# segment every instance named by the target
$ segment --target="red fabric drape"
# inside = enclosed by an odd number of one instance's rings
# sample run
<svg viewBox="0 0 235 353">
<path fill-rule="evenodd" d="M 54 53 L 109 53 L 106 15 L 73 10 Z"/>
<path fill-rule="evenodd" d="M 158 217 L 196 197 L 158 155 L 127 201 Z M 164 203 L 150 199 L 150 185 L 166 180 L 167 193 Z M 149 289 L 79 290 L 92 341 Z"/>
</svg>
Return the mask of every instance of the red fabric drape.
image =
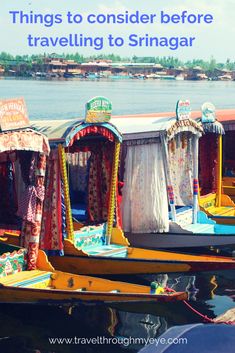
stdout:
<svg viewBox="0 0 235 353">
<path fill-rule="evenodd" d="M 30 178 L 31 185 L 30 186 L 35 188 L 39 192 L 34 195 L 35 199 L 30 201 L 31 204 L 26 205 L 30 211 L 30 221 L 29 218 L 29 211 L 23 216 L 22 231 L 21 235 L 22 237 L 22 246 L 28 250 L 28 269 L 31 270 L 36 269 L 37 260 L 41 228 L 42 211 L 44 196 L 44 187 L 46 164 L 46 157 L 44 154 L 40 154 L 34 153 L 32 160 Z"/>
<path fill-rule="evenodd" d="M 199 140 L 199 185 L 201 189 L 200 193 L 202 196 L 207 194 L 216 192 L 217 176 L 217 164 L 218 142 L 218 135 L 210 133 L 202 136 Z"/>
<path fill-rule="evenodd" d="M 95 149 L 92 152 L 89 161 L 88 186 L 88 210 L 89 220 L 92 222 L 98 222 L 107 221 L 108 209 L 109 198 L 110 190 L 110 184 L 112 171 L 113 153 L 113 145 L 105 145 Z"/>
<path fill-rule="evenodd" d="M 69 146 L 71 146 L 73 145 L 75 141 L 79 140 L 83 137 L 87 136 L 88 135 L 100 135 L 104 137 L 111 142 L 114 142 L 114 136 L 112 132 L 106 128 L 102 126 L 89 126 L 77 132 L 74 136 L 70 141 Z"/>
<path fill-rule="evenodd" d="M 48 171 L 46 181 L 46 189 L 43 213 L 41 234 L 41 238 L 40 247 L 44 250 L 63 250 L 62 235 L 62 216 L 61 193 L 61 178 L 58 152 L 57 148 L 50 153 L 48 165 Z"/>
</svg>

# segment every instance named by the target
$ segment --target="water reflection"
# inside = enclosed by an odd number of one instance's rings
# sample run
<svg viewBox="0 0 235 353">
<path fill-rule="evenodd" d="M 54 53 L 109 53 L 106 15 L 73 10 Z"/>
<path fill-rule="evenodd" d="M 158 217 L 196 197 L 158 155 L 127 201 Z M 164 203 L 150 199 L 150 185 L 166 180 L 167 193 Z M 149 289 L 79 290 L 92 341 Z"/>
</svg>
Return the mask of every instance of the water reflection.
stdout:
<svg viewBox="0 0 235 353">
<path fill-rule="evenodd" d="M 77 307 L 62 308 L 58 307 L 0 305 L 0 323 L 1 329 L 0 352 L 29 353 L 66 353 L 81 352 L 85 353 L 113 352 L 137 352 L 143 344 L 137 341 L 127 345 L 115 343 L 105 344 L 62 344 L 50 344 L 48 338 L 94 338 L 101 337 L 109 339 L 142 338 L 146 339 L 158 337 L 170 327 L 184 324 L 202 322 L 201 318 L 191 311 L 181 302 L 173 303 L 153 304 L 149 303 L 143 304 L 131 303 L 108 306 L 102 305 L 81 305 Z M 154 279 L 163 285 L 167 285 L 177 291 L 187 290 L 191 299 L 190 303 L 195 309 L 212 319 L 224 311 L 234 307 L 235 287 L 234 279 L 235 271 L 225 271 L 223 272 L 194 274 L 190 275 L 183 275 L 179 274 L 132 277 L 133 282 L 149 283 Z"/>
</svg>

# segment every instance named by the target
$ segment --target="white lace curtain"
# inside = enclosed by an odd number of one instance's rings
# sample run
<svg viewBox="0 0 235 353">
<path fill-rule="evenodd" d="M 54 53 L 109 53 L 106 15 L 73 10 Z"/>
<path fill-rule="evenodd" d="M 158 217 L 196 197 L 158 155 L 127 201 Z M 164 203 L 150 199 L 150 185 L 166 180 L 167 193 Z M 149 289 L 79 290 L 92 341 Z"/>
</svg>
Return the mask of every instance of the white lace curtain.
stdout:
<svg viewBox="0 0 235 353">
<path fill-rule="evenodd" d="M 193 135 L 190 133 L 185 133 L 183 134 L 178 134 L 169 142 L 168 147 L 169 166 L 170 172 L 171 182 L 173 187 L 175 199 L 175 204 L 181 206 L 192 205 L 193 201 Z"/>
<path fill-rule="evenodd" d="M 168 205 L 164 172 L 163 161 L 163 156 L 160 143 L 156 143 L 154 144 L 140 145 L 127 147 L 127 153 L 125 161 L 124 186 L 123 189 L 122 210 L 123 226 L 125 232 L 142 233 L 167 232 L 169 228 L 168 215 Z"/>
</svg>

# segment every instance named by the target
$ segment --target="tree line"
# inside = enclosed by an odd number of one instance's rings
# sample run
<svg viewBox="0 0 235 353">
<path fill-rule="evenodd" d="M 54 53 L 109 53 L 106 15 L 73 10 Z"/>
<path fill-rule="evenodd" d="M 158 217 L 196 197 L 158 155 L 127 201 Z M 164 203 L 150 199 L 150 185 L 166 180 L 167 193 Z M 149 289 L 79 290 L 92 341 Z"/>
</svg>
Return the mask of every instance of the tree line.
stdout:
<svg viewBox="0 0 235 353">
<path fill-rule="evenodd" d="M 128 57 L 122 57 L 118 55 L 112 54 L 106 54 L 89 56 L 85 57 L 85 56 L 79 53 L 69 54 L 63 54 L 59 55 L 55 53 L 51 54 L 47 54 L 27 55 L 29 54 L 21 55 L 14 55 L 4 52 L 0 52 L 0 63 L 4 68 L 8 68 L 8 66 L 13 64 L 18 65 L 23 65 L 27 66 L 30 71 L 31 66 L 32 68 L 33 63 L 39 64 L 43 64 L 44 60 L 48 57 L 61 58 L 68 60 L 73 60 L 77 62 L 77 63 L 88 62 L 92 60 L 112 60 L 112 62 L 118 62 L 147 63 L 160 64 L 166 68 L 175 68 L 179 67 L 192 68 L 196 66 L 200 66 L 204 70 L 208 72 L 212 72 L 216 69 L 220 69 L 235 70 L 235 62 L 228 58 L 224 63 L 215 61 L 217 60 L 213 56 L 209 60 L 197 59 L 184 61 L 174 57 L 170 56 L 157 57 L 147 56 L 142 57 L 138 56 Z"/>
</svg>

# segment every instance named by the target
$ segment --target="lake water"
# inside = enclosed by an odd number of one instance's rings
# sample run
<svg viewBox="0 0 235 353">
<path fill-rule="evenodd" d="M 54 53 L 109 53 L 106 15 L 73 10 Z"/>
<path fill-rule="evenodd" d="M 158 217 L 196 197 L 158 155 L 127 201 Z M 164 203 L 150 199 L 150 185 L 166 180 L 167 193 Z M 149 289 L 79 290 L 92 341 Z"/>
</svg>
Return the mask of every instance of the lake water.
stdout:
<svg viewBox="0 0 235 353">
<path fill-rule="evenodd" d="M 118 344 L 93 345 L 50 344 L 47 337 L 74 338 L 72 337 L 89 338 L 99 336 L 109 338 L 155 338 L 171 326 L 203 321 L 181 303 L 171 305 L 130 304 L 112 307 L 101 305 L 93 306 L 81 305 L 77 308 L 43 307 L 15 306 L 0 305 L 0 352 L 28 353 L 79 352 L 97 353 L 104 352 L 137 352 L 142 346 L 137 343 L 126 347 Z M 6 98 L 23 96 L 26 100 L 31 119 L 42 119 L 46 118 L 57 119 L 71 118 L 84 115 L 84 103 L 93 96 L 100 95 L 106 96 L 112 100 L 115 114 L 122 114 L 173 111 L 177 100 L 184 97 L 190 99 L 193 109 L 200 109 L 201 104 L 206 101 L 212 101 L 218 109 L 229 108 L 234 108 L 235 102 L 235 82 L 145 81 L 138 80 L 120 81 L 43 81 L 3 79 L 0 82 L 0 98 Z M 233 307 L 235 295 L 235 271 L 225 271 L 213 273 L 199 273 L 192 275 L 169 275 L 167 284 L 177 290 L 186 290 L 190 293 L 191 303 L 197 310 L 212 318 Z M 165 277 L 154 276 L 129 276 L 121 279 L 145 284 L 149 284 L 154 279 L 165 279 Z"/>
<path fill-rule="evenodd" d="M 140 80 L 98 81 L 74 80 L 24 80 L 2 79 L 0 82 L 0 97 L 4 98 L 19 97 L 23 96 L 27 103 L 29 114 L 31 119 L 57 119 L 74 118 L 80 116 L 84 116 L 84 103 L 93 97 L 101 95 L 105 96 L 111 100 L 113 104 L 113 114 L 127 114 L 159 112 L 174 111 L 177 99 L 184 98 L 191 100 L 192 110 L 199 110 L 201 106 L 205 101 L 209 101 L 213 102 L 217 109 L 235 108 L 235 81 L 226 82 L 210 81 L 174 81 Z"/>
</svg>

